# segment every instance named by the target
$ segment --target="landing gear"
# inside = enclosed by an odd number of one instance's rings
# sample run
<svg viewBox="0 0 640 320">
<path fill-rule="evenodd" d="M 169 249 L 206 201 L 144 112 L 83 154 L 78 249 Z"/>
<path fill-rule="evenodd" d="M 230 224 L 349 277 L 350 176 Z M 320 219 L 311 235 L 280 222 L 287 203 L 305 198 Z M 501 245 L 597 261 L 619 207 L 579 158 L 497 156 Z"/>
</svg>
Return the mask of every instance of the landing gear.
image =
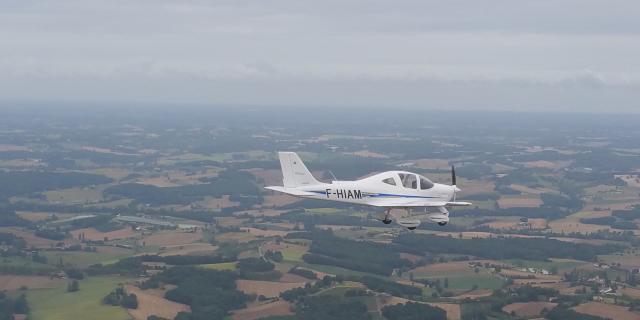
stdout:
<svg viewBox="0 0 640 320">
<path fill-rule="evenodd" d="M 416 229 L 416 227 L 407 227 L 407 229 L 412 231 Z"/>
<path fill-rule="evenodd" d="M 387 209 L 383 220 L 381 221 L 385 224 L 389 224 L 393 221 L 390 218 L 390 209 Z"/>
<path fill-rule="evenodd" d="M 438 225 L 443 226 L 444 226 L 448 223 L 446 222 L 442 221 L 444 222 L 438 222 Z"/>
</svg>

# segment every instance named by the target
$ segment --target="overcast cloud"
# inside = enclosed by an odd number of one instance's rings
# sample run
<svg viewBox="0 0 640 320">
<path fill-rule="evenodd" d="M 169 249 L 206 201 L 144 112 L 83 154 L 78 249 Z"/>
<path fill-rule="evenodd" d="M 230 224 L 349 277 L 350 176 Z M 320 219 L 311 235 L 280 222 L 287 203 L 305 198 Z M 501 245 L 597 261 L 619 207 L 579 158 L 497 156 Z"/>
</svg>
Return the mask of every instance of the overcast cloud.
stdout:
<svg viewBox="0 0 640 320">
<path fill-rule="evenodd" d="M 0 4 L 0 101 L 55 101 L 192 103 L 221 106 L 236 105 L 259 105 L 429 108 L 434 109 L 604 111 L 609 112 L 640 112 L 640 1 L 559 0 L 518 1 L 510 0 L 469 1 L 287 0 L 276 1 L 116 0 L 105 1 L 83 0 L 2 0 Z"/>
</svg>

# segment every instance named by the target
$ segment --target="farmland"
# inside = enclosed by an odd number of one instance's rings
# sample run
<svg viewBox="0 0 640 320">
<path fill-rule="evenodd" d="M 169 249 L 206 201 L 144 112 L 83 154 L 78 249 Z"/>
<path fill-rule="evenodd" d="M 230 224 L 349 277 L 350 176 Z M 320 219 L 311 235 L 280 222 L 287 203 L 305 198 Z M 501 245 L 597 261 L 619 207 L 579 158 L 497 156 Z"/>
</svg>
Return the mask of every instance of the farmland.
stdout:
<svg viewBox="0 0 640 320">
<path fill-rule="evenodd" d="M 14 300 L 25 294 L 30 319 L 147 319 L 151 314 L 168 319 L 256 319 L 267 316 L 306 320 L 309 314 L 352 312 L 347 318 L 391 319 L 392 314 L 446 312 L 446 319 L 526 319 L 574 313 L 606 317 L 602 310 L 623 319 L 639 317 L 634 306 L 640 304 L 639 249 L 640 220 L 637 149 L 640 132 L 620 130 L 613 120 L 593 119 L 592 126 L 564 126 L 544 118 L 534 124 L 502 115 L 508 122 L 482 116 L 484 130 L 476 127 L 477 118 L 461 118 L 459 130 L 449 130 L 435 118 L 410 119 L 402 126 L 389 125 L 363 126 L 361 119 L 346 115 L 329 128 L 312 122 L 282 123 L 262 113 L 259 121 L 240 113 L 224 112 L 160 125 L 143 117 L 120 124 L 89 117 L 81 123 L 62 117 L 59 125 L 33 125 L 29 116 L 13 123 L 0 118 L 0 137 L 9 142 L 0 146 L 0 250 L 0 287 Z M 450 166 L 455 165 L 460 190 L 456 199 L 472 202 L 472 206 L 449 209 L 451 220 L 445 227 L 430 223 L 423 209 L 412 210 L 412 216 L 424 222 L 414 231 L 379 222 L 383 208 L 330 203 L 292 197 L 267 190 L 263 186 L 283 184 L 277 154 L 279 150 L 297 151 L 319 181 L 348 180 L 387 170 L 407 170 L 444 184 L 451 183 Z M 392 220 L 407 216 L 406 209 L 394 208 Z M 560 130 L 569 138 L 561 139 L 551 133 Z M 78 281 L 79 291 L 71 292 L 74 282 Z"/>
</svg>

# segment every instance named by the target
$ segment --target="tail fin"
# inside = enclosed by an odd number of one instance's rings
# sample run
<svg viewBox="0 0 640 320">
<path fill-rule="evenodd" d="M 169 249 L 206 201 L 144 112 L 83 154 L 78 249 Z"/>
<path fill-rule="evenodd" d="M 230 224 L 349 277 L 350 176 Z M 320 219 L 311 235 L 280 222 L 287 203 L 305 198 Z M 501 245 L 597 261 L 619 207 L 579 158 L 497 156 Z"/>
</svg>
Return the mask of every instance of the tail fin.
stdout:
<svg viewBox="0 0 640 320">
<path fill-rule="evenodd" d="M 283 177 L 283 183 L 285 188 L 291 188 L 308 185 L 320 184 L 320 182 L 315 179 L 299 157 L 295 152 L 279 152 L 279 156 Z"/>
</svg>

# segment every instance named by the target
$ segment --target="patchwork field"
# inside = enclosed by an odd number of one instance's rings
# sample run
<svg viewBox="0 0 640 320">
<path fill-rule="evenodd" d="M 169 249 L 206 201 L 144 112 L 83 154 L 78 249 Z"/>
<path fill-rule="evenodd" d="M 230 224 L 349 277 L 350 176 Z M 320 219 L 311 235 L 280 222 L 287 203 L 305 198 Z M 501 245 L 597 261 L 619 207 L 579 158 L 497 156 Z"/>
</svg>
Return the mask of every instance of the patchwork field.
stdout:
<svg viewBox="0 0 640 320">
<path fill-rule="evenodd" d="M 48 202 L 52 203 L 67 204 L 86 204 L 99 202 L 103 200 L 102 192 L 107 186 L 99 186 L 92 188 L 73 188 L 60 190 L 48 191 L 44 193 Z"/>
<path fill-rule="evenodd" d="M 242 291 L 246 293 L 253 293 L 257 295 L 263 295 L 266 297 L 278 297 L 280 293 L 293 288 L 303 287 L 306 284 L 303 282 L 299 283 L 283 282 L 262 281 L 250 280 L 245 280 L 241 279 L 236 281 L 237 286 L 238 290 Z"/>
<path fill-rule="evenodd" d="M 64 265 L 69 265 L 77 267 L 87 267 L 93 264 L 102 263 L 113 261 L 123 258 L 132 254 L 132 251 L 124 249 L 124 251 L 116 252 L 96 252 L 74 251 L 46 251 L 41 254 L 47 257 L 49 264 L 54 265 L 58 264 L 61 260 Z"/>
<path fill-rule="evenodd" d="M 0 291 L 11 291 L 18 290 L 24 287 L 28 289 L 34 289 L 55 288 L 60 286 L 66 284 L 66 281 L 61 279 L 52 278 L 48 276 L 31 276 L 9 275 L 0 275 Z"/>
<path fill-rule="evenodd" d="M 635 320 L 640 319 L 640 313 L 628 311 L 628 307 L 618 306 L 596 302 L 590 302 L 583 304 L 579 305 L 573 308 L 577 312 L 600 317 L 605 318 L 620 320 Z"/>
<path fill-rule="evenodd" d="M 232 319 L 235 320 L 252 320 L 272 316 L 284 316 L 293 314 L 290 304 L 283 300 L 271 302 L 264 304 L 260 304 L 256 305 L 240 310 L 233 312 Z"/>
<path fill-rule="evenodd" d="M 500 208 L 514 208 L 518 207 L 527 208 L 534 208 L 538 207 L 542 204 L 542 200 L 537 196 L 532 195 L 528 196 L 501 196 L 498 202 Z"/>
<path fill-rule="evenodd" d="M 469 261 L 456 261 L 458 262 L 439 263 L 417 268 L 410 271 L 413 275 L 415 279 L 422 279 L 439 280 L 442 284 L 447 277 L 448 281 L 448 288 L 452 290 L 471 290 L 475 284 L 480 289 L 495 289 L 499 288 L 504 284 L 505 280 L 498 276 L 490 273 L 487 269 L 482 268 L 476 273 L 473 267 L 469 267 Z M 499 262 L 490 260 L 477 260 L 483 264 L 486 262 L 496 264 L 500 264 Z"/>
<path fill-rule="evenodd" d="M 125 291 L 130 294 L 132 293 L 136 295 L 138 300 L 138 309 L 128 309 L 127 311 L 132 318 L 136 320 L 147 320 L 148 316 L 155 315 L 167 319 L 173 319 L 180 312 L 190 312 L 190 307 L 186 305 L 178 303 L 168 300 L 163 297 L 164 292 L 160 290 L 143 290 L 131 285 L 125 285 Z"/>
<path fill-rule="evenodd" d="M 558 303 L 544 302 L 527 302 L 525 303 L 515 303 L 505 306 L 502 310 L 507 313 L 513 313 L 520 317 L 533 317 L 541 315 L 545 309 L 548 311 L 554 308 Z"/>
<path fill-rule="evenodd" d="M 80 319 L 105 320 L 127 320 L 131 318 L 124 308 L 111 306 L 102 304 L 102 299 L 119 284 L 127 280 L 119 277 L 93 277 L 80 281 L 80 290 L 76 292 L 70 293 L 66 291 L 66 284 L 53 289 L 48 289 L 28 290 L 27 296 L 31 309 L 30 319 L 37 320 L 57 320 Z"/>
<path fill-rule="evenodd" d="M 125 227 L 121 229 L 108 232 L 102 232 L 97 230 L 93 228 L 86 228 L 74 230 L 70 232 L 74 238 L 78 238 L 78 235 L 84 234 L 84 239 L 94 241 L 98 241 L 106 239 L 111 240 L 123 239 L 135 237 L 137 233 L 129 227 Z"/>
<path fill-rule="evenodd" d="M 155 233 L 149 236 L 145 236 L 142 240 L 148 245 L 157 246 L 168 246 L 186 244 L 192 243 L 202 240 L 203 234 L 201 230 L 194 232 L 186 232 L 172 231 L 168 230 Z"/>
</svg>

